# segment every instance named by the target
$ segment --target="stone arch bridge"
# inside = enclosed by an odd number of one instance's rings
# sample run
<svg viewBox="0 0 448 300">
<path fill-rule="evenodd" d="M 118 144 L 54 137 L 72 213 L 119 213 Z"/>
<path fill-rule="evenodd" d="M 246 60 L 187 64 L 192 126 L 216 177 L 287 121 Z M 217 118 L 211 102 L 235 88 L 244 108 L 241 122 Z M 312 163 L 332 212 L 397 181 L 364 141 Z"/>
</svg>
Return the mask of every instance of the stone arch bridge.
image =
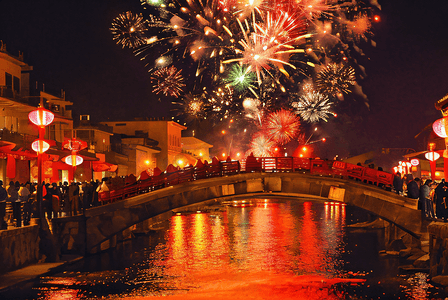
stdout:
<svg viewBox="0 0 448 300">
<path fill-rule="evenodd" d="M 84 216 L 79 216 L 56 219 L 52 222 L 59 240 L 62 244 L 62 252 L 94 253 L 102 249 L 102 244 L 107 242 L 128 228 L 152 217 L 169 212 L 174 209 L 208 200 L 232 197 L 271 197 L 276 196 L 307 199 L 318 201 L 326 201 L 330 200 L 342 202 L 359 207 L 380 217 L 394 224 L 404 231 L 419 239 L 426 234 L 428 222 L 421 219 L 421 211 L 417 209 L 417 200 L 410 199 L 382 189 L 376 186 L 351 180 L 298 173 L 243 173 L 230 176 L 211 178 L 188 182 L 139 195 L 102 206 L 88 209 Z"/>
</svg>

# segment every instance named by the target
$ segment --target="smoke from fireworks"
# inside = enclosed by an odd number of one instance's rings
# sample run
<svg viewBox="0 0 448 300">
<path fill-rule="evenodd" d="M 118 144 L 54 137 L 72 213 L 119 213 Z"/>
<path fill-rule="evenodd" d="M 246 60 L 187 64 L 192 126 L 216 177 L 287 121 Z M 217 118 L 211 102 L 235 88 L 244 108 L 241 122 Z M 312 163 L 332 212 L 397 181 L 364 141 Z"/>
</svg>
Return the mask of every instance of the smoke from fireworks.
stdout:
<svg viewBox="0 0 448 300">
<path fill-rule="evenodd" d="M 304 121 L 313 123 L 317 122 L 321 119 L 327 121 L 329 115 L 333 114 L 330 110 L 332 103 L 329 98 L 325 95 L 318 92 L 312 91 L 313 92 L 308 92 L 303 95 L 299 97 L 299 102 L 292 102 L 292 107 L 296 108 L 295 113 L 300 115 L 300 116 Z"/>
<path fill-rule="evenodd" d="M 166 96 L 170 95 L 177 98 L 183 90 L 182 89 L 185 85 L 183 82 L 183 78 L 181 74 L 181 70 L 177 70 L 176 66 L 171 66 L 169 67 L 165 67 L 157 70 L 153 72 L 152 77 L 150 78 L 158 82 L 154 86 L 154 91 L 158 95 L 161 91 Z"/>
<path fill-rule="evenodd" d="M 113 35 L 113 39 L 117 41 L 117 44 L 121 44 L 123 48 L 126 47 L 132 48 L 136 48 L 145 44 L 146 44 L 146 40 L 145 33 L 147 30 L 146 24 L 147 24 L 142 15 L 136 15 L 129 11 L 125 13 L 121 14 L 113 20 L 112 25 L 111 31 Z"/>
</svg>

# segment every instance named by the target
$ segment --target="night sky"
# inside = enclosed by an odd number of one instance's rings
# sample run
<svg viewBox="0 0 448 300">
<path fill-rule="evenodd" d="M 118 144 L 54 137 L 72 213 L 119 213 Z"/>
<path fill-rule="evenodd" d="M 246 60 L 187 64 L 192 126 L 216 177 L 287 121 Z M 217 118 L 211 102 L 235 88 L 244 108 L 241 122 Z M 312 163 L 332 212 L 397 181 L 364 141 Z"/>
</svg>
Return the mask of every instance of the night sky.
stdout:
<svg viewBox="0 0 448 300">
<path fill-rule="evenodd" d="M 41 89 L 43 83 L 48 92 L 65 90 L 67 100 L 74 102 L 74 118 L 78 119 L 79 114 L 90 114 L 93 122 L 108 120 L 127 120 L 138 117 L 170 116 L 169 104 L 153 94 L 147 70 L 130 49 L 123 49 L 113 41 L 109 30 L 112 20 L 119 14 L 128 10 L 145 13 L 139 0 L 97 0 L 55 1 L 0 0 L 0 40 L 6 43 L 8 52 L 17 56 L 19 51 L 24 52 L 25 62 L 33 66 L 32 85 L 38 84 Z M 318 137 L 327 137 L 327 143 L 319 143 L 321 155 L 325 157 L 356 155 L 380 147 L 422 149 L 423 145 L 418 145 L 414 138 L 423 128 L 442 116 L 434 107 L 434 102 L 448 93 L 448 27 L 446 17 L 448 10 L 448 1 L 378 0 L 383 9 L 378 12 L 382 21 L 373 25 L 375 48 L 367 45 L 361 47 L 366 55 L 358 61 L 366 68 L 367 77 L 360 83 L 369 100 L 370 109 L 360 101 L 349 99 L 340 104 L 337 110 L 339 117 L 323 124 L 319 123 Z"/>
</svg>

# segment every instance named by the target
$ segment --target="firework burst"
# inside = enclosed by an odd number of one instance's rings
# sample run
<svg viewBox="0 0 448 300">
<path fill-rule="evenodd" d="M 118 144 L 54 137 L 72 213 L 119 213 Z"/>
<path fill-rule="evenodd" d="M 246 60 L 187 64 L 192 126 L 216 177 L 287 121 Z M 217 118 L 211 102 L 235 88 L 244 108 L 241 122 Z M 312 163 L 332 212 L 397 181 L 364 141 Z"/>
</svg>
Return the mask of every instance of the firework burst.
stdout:
<svg viewBox="0 0 448 300">
<path fill-rule="evenodd" d="M 209 93 L 205 89 L 203 95 L 206 100 L 207 104 L 205 108 L 205 113 L 208 118 L 213 121 L 222 121 L 231 117 L 238 108 L 239 104 L 234 101 L 233 92 L 230 88 L 221 88 L 221 87 Z"/>
<path fill-rule="evenodd" d="M 113 35 L 113 40 L 116 40 L 116 43 L 122 45 L 122 47 L 136 48 L 145 44 L 146 44 L 146 40 L 145 33 L 147 30 L 147 22 L 143 19 L 142 15 L 133 14 L 132 12 L 128 11 L 128 12 L 121 14 L 113 20 L 111 29 L 110 29 Z"/>
<path fill-rule="evenodd" d="M 281 110 L 269 114 L 267 118 L 265 127 L 267 136 L 273 141 L 280 144 L 284 144 L 296 137 L 299 132 L 300 124 L 299 117 L 294 114 L 288 110 L 280 109 Z"/>
<path fill-rule="evenodd" d="M 250 71 L 250 67 L 246 68 L 238 64 L 233 64 L 230 70 L 226 79 L 226 82 L 228 82 L 228 85 L 232 86 L 237 92 L 241 92 L 247 89 L 249 89 L 255 94 L 253 83 L 256 81 L 256 77 L 254 73 Z"/>
<path fill-rule="evenodd" d="M 349 20 L 346 21 L 347 29 L 355 38 L 355 39 L 359 40 L 360 39 L 367 40 L 366 34 L 368 34 L 370 30 L 371 26 L 370 18 L 366 15 L 359 15 L 355 17 L 353 21 L 349 21 Z"/>
<path fill-rule="evenodd" d="M 182 89 L 185 85 L 183 82 L 184 80 L 181 74 L 181 70 L 177 70 L 176 66 L 171 66 L 169 67 L 164 67 L 153 72 L 152 77 L 150 78 L 158 82 L 154 86 L 154 91 L 158 95 L 161 91 L 166 96 L 170 95 L 177 98 L 183 91 Z"/>
<path fill-rule="evenodd" d="M 293 102 L 291 106 L 295 108 L 295 113 L 299 115 L 304 121 L 312 123 L 317 122 L 321 119 L 327 122 L 328 116 L 334 114 L 330 111 L 332 104 L 329 98 L 325 95 L 315 91 L 311 91 L 313 92 L 308 92 L 303 95 L 299 97 L 299 102 Z"/>
<path fill-rule="evenodd" d="M 177 111 L 178 115 L 186 116 L 190 119 L 198 119 L 205 118 L 205 114 L 204 109 L 206 105 L 202 95 L 194 95 L 190 93 L 181 98 L 180 101 L 172 102 L 174 106 L 173 111 Z"/>
<path fill-rule="evenodd" d="M 273 156 L 274 149 L 276 145 L 276 143 L 261 132 L 255 134 L 251 141 L 249 150 L 247 152 L 248 154 L 252 153 L 256 157 L 269 157 Z"/>
<path fill-rule="evenodd" d="M 318 90 L 323 93 L 341 98 L 343 94 L 347 94 L 351 92 L 350 88 L 356 84 L 355 72 L 352 67 L 334 63 L 330 63 L 317 74 L 315 82 Z"/>
</svg>

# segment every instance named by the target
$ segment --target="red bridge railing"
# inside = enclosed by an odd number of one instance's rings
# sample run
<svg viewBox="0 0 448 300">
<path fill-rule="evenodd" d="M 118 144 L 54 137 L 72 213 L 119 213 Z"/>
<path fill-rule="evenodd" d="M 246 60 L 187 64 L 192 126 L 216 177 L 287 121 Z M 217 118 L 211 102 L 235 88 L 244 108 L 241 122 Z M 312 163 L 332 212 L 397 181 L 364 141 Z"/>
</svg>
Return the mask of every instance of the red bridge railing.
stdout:
<svg viewBox="0 0 448 300">
<path fill-rule="evenodd" d="M 219 161 L 215 157 L 211 164 L 198 162 L 196 166 L 191 166 L 181 169 L 177 169 L 170 165 L 165 172 L 159 171 L 153 176 L 127 184 L 123 187 L 105 192 L 100 192 L 98 196 L 100 202 L 107 203 L 123 199 L 165 187 L 176 185 L 182 183 L 201 179 L 233 175 L 241 173 L 262 172 L 307 172 L 313 175 L 339 177 L 347 179 L 352 179 L 379 186 L 392 186 L 394 175 L 390 173 L 369 168 L 340 161 L 292 157 L 264 157 L 258 158 L 250 156 L 245 159 L 240 161 Z"/>
</svg>

